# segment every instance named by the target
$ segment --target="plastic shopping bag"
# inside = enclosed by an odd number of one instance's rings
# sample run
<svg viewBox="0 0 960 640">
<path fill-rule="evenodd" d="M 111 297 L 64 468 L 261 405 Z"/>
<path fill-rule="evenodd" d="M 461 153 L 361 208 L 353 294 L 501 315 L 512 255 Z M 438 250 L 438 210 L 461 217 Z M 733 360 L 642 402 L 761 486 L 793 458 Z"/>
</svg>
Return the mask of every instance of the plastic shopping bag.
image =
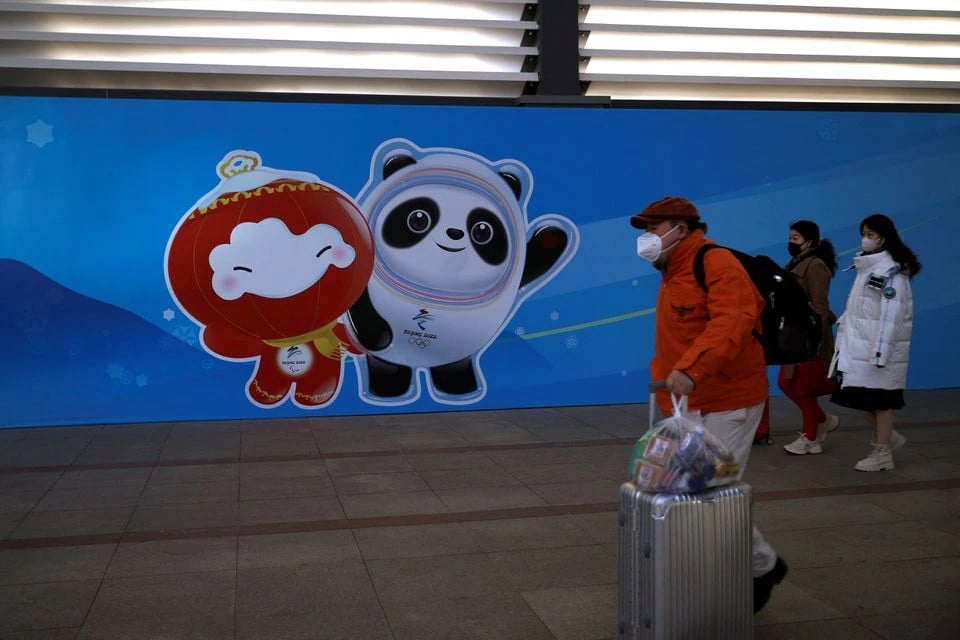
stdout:
<svg viewBox="0 0 960 640">
<path fill-rule="evenodd" d="M 735 482 L 739 473 L 739 465 L 724 444 L 704 429 L 699 411 L 683 412 L 682 399 L 672 395 L 674 414 L 657 422 L 635 443 L 628 468 L 628 478 L 643 491 L 681 493 L 694 492 Z"/>
</svg>

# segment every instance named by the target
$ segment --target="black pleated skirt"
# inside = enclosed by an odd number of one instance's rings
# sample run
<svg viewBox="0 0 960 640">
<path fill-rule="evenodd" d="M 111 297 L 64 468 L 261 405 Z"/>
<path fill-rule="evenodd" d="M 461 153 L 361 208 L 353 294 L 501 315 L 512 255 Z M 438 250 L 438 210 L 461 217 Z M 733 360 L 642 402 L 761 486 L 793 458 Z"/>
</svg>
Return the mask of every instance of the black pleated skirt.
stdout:
<svg viewBox="0 0 960 640">
<path fill-rule="evenodd" d="M 844 388 L 838 388 L 831 396 L 831 402 L 837 405 L 857 410 L 870 411 L 897 410 L 901 409 L 905 406 L 903 389 L 890 390 L 848 386 Z"/>
</svg>

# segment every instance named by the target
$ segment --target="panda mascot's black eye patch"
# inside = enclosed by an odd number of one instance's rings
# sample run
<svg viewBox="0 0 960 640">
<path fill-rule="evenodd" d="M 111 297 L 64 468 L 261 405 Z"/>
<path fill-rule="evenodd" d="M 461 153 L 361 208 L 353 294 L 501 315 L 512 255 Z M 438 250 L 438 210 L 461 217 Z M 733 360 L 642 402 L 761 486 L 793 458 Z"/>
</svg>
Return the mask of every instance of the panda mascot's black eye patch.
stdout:
<svg viewBox="0 0 960 640">
<path fill-rule="evenodd" d="M 440 214 L 438 204 L 429 198 L 419 197 L 404 202 L 393 208 L 386 216 L 382 230 L 382 238 L 388 246 L 396 248 L 408 248 L 414 246 L 427 236 L 430 232 L 439 222 Z"/>
<path fill-rule="evenodd" d="M 500 265 L 506 260 L 509 248 L 506 230 L 500 219 L 490 211 L 482 208 L 476 208 L 467 215 L 467 233 L 476 252 L 484 261 L 491 265 Z"/>
</svg>

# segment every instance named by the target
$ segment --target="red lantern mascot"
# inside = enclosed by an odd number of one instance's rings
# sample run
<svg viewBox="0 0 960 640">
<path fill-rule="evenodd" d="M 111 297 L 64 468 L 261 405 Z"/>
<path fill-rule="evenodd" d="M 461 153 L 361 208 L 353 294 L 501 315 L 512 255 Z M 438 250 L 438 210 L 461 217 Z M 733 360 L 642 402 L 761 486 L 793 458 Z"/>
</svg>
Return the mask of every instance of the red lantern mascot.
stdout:
<svg viewBox="0 0 960 640">
<path fill-rule="evenodd" d="M 165 263 L 168 289 L 180 308 L 201 328 L 201 341 L 207 352 L 228 361 L 256 360 L 255 369 L 246 389 L 249 400 L 260 407 L 275 407 L 291 395 L 293 403 L 305 408 L 324 407 L 334 400 L 341 385 L 344 354 L 357 353 L 339 319 L 362 294 L 373 269 L 372 233 L 359 210 L 348 196 L 309 173 L 276 170 L 262 166 L 259 154 L 248 151 L 233 151 L 217 167 L 221 183 L 198 201 L 179 222 L 168 242 Z"/>
</svg>

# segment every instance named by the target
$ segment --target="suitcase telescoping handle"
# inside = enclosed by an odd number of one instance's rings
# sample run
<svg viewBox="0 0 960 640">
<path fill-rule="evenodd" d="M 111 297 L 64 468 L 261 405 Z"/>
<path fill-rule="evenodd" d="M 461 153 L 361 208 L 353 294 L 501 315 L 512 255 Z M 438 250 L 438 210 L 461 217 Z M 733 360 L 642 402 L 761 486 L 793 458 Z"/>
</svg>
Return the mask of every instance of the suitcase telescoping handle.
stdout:
<svg viewBox="0 0 960 640">
<path fill-rule="evenodd" d="M 649 421 L 648 426 L 652 427 L 656 421 L 657 406 L 656 401 L 656 392 L 667 387 L 665 380 L 656 380 L 650 382 L 648 387 L 650 395 L 649 404 Z M 688 407 L 688 397 L 684 394 L 680 399 L 681 410 L 686 414 Z"/>
</svg>

